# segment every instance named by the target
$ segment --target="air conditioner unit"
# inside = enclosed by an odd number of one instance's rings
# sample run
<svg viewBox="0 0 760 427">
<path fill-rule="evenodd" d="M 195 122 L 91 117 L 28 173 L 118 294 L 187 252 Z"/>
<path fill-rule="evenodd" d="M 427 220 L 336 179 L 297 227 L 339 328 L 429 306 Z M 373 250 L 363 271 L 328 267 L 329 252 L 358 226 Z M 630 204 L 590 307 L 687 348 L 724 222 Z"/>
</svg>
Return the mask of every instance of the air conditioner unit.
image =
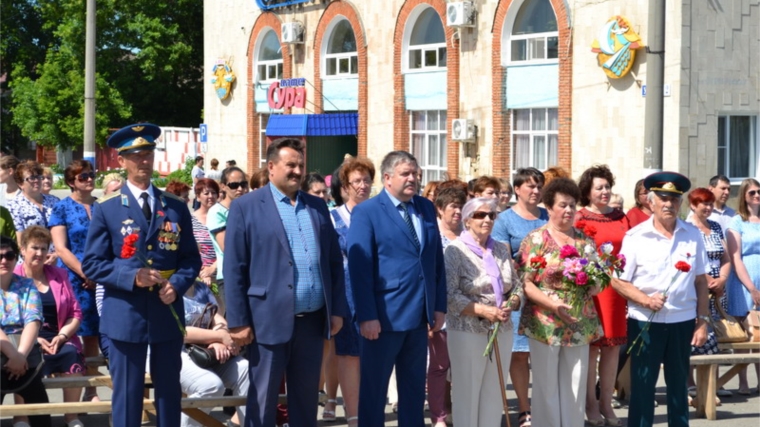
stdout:
<svg viewBox="0 0 760 427">
<path fill-rule="evenodd" d="M 452 121 L 451 140 L 458 141 L 467 142 L 474 141 L 476 134 L 475 126 L 473 120 L 467 119 L 453 119 Z"/>
<path fill-rule="evenodd" d="M 454 1 L 447 4 L 447 26 L 452 27 L 470 27 L 475 26 L 475 7 L 471 1 Z"/>
<path fill-rule="evenodd" d="M 282 37 L 282 42 L 288 44 L 302 44 L 304 41 L 304 29 L 303 25 L 299 22 L 290 22 L 288 23 L 283 23 L 281 27 Z"/>
</svg>

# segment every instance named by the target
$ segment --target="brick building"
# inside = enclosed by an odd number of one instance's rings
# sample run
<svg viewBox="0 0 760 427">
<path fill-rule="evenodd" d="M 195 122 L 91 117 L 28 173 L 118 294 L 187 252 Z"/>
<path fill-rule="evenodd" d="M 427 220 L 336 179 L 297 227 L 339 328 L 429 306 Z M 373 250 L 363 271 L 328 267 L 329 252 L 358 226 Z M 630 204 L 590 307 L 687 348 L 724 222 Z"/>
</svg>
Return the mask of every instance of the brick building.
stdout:
<svg viewBox="0 0 760 427">
<path fill-rule="evenodd" d="M 576 176 L 593 163 L 607 163 L 619 179 L 615 191 L 622 193 L 630 206 L 634 182 L 644 174 L 644 86 L 646 82 L 646 53 L 640 48 L 629 73 L 621 78 L 608 78 L 590 48 L 607 21 L 618 15 L 624 17 L 646 46 L 648 9 L 645 1 L 610 0 L 602 3 L 573 0 L 475 0 L 470 2 L 435 0 L 231 0 L 222 4 L 206 0 L 204 14 L 204 47 L 205 77 L 212 77 L 214 64 L 225 61 L 237 76 L 230 96 L 220 100 L 213 84 L 206 84 L 204 112 L 208 130 L 208 158 L 233 159 L 250 172 L 261 166 L 267 141 L 279 136 L 298 136 L 307 142 L 307 168 L 329 175 L 347 153 L 367 156 L 378 162 L 386 152 L 399 148 L 415 153 L 423 168 L 425 181 L 454 176 L 465 180 L 485 173 L 507 178 L 516 168 L 562 166 Z M 664 168 L 684 173 L 700 186 L 718 171 L 737 179 L 758 175 L 757 119 L 760 109 L 760 0 L 710 1 L 668 1 L 666 15 Z M 299 103 L 297 92 L 305 93 L 305 103 Z"/>
</svg>

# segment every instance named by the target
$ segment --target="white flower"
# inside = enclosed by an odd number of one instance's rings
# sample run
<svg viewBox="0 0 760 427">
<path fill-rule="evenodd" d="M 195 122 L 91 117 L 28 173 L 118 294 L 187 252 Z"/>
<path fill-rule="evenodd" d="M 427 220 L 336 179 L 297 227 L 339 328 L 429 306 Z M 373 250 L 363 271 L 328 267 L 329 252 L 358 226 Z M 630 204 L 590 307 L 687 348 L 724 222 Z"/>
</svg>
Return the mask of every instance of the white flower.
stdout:
<svg viewBox="0 0 760 427">
<path fill-rule="evenodd" d="M 613 250 L 613 246 L 611 242 L 607 242 L 603 244 L 602 244 L 600 248 L 603 254 L 609 255 L 611 254 Z"/>
<path fill-rule="evenodd" d="M 536 245 L 539 245 L 543 243 L 543 241 L 542 237 L 540 233 L 535 233 L 532 238 L 532 243 Z"/>
<path fill-rule="evenodd" d="M 595 251 L 594 247 L 592 245 L 588 244 L 584 247 L 584 254 L 588 256 L 594 253 Z"/>
</svg>

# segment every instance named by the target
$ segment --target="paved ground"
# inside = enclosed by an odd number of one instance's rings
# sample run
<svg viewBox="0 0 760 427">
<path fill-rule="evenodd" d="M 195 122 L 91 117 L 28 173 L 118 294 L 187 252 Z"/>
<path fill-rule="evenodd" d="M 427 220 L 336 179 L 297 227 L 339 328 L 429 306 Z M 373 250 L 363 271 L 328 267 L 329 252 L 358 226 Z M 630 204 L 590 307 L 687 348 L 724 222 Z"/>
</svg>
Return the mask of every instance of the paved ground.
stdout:
<svg viewBox="0 0 760 427">
<path fill-rule="evenodd" d="M 690 426 L 695 427 L 760 427 L 760 395 L 756 393 L 750 396 L 740 396 L 735 392 L 733 397 L 722 399 L 722 406 L 718 407 L 718 420 L 712 421 L 696 418 L 692 407 Z M 665 402 L 666 393 L 664 381 L 661 375 L 656 398 L 660 405 L 656 409 L 655 426 L 667 426 L 667 414 Z M 101 414 L 84 415 L 80 418 L 87 427 L 108 427 L 108 416 Z M 320 422 L 319 426 L 343 427 L 347 425 L 343 414 L 342 407 L 338 406 L 338 421 L 331 423 Z M 398 426 L 397 419 L 388 406 L 386 413 L 386 426 Z M 620 409 L 616 412 L 626 426 L 627 419 L 627 406 Z M 738 379 L 734 378 L 726 386 L 727 390 L 735 391 L 738 387 Z M 61 391 L 51 390 L 50 397 L 52 401 L 61 401 Z M 510 386 L 508 396 L 510 407 L 516 406 L 516 398 Z M 517 427 L 517 412 L 513 409 L 510 413 L 511 426 Z M 65 425 L 61 416 L 53 418 L 53 426 L 58 427 Z M 100 396 L 108 399 L 110 395 L 108 388 L 99 388 Z M 7 417 L 0 421 L 0 427 L 12 427 L 11 421 Z M 212 414 L 220 420 L 228 419 L 220 410 L 215 410 Z M 750 372 L 750 384 L 757 384 L 754 374 Z M 10 404 L 12 397 L 6 397 L 5 404 Z M 149 426 L 156 426 L 155 421 L 144 425 Z M 2 417 L 2 407 L 0 407 L 0 417 Z"/>
</svg>

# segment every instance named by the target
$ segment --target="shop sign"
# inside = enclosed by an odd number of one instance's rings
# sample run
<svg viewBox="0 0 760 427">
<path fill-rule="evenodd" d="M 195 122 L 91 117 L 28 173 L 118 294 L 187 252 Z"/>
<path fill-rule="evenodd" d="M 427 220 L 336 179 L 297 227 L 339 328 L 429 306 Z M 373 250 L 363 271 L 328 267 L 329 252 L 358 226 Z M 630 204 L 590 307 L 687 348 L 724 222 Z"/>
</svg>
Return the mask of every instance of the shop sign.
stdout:
<svg viewBox="0 0 760 427">
<path fill-rule="evenodd" d="M 619 15 L 609 19 L 600 29 L 597 40 L 592 43 L 592 51 L 597 53 L 598 62 L 607 76 L 613 79 L 617 79 L 625 76 L 631 69 L 635 60 L 636 50 L 643 47 L 640 36 L 631 28 L 632 26 L 627 19 Z"/>
<path fill-rule="evenodd" d="M 306 3 L 314 0 L 256 0 L 257 5 L 263 10 L 268 10 L 283 7 L 299 4 Z"/>
<path fill-rule="evenodd" d="M 272 83 L 269 88 L 267 96 L 268 104 L 271 109 L 285 109 L 294 107 L 299 108 L 305 108 L 306 97 L 305 78 L 293 78 L 291 79 L 284 79 Z"/>
</svg>

